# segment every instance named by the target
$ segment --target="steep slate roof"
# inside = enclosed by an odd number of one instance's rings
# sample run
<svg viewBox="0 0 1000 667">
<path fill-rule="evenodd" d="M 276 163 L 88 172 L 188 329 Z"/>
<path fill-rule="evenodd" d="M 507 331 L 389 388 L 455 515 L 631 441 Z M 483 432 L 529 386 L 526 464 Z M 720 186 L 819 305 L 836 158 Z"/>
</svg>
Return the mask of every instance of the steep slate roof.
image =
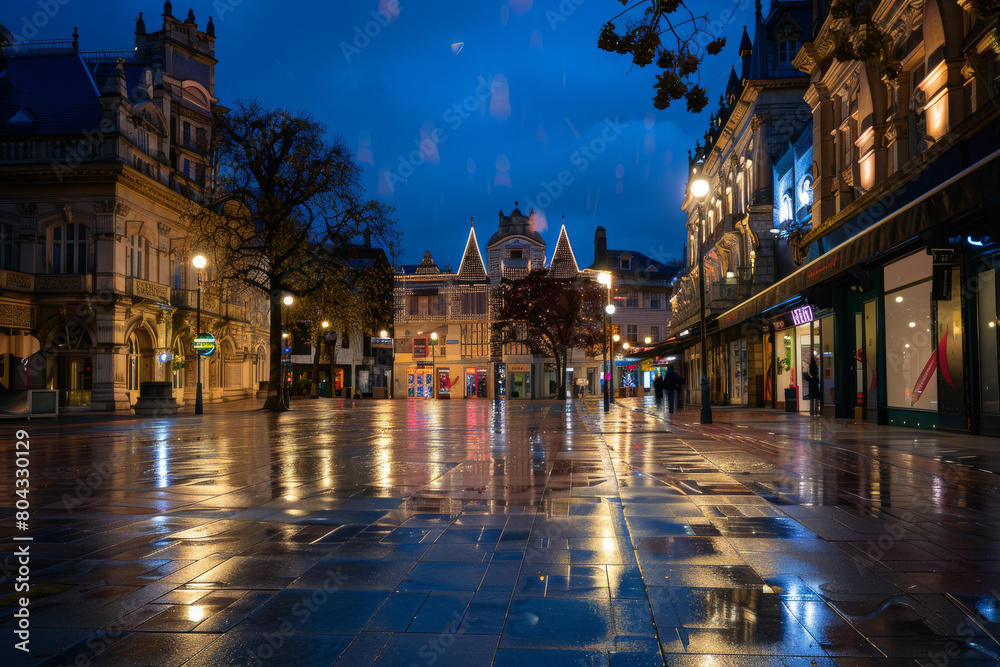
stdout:
<svg viewBox="0 0 1000 667">
<path fill-rule="evenodd" d="M 555 278 L 572 278 L 578 276 L 579 270 L 575 256 L 568 238 L 564 222 L 563 222 L 554 253 L 550 263 L 548 275 Z"/>
<path fill-rule="evenodd" d="M 602 263 L 599 258 L 595 257 L 595 263 L 589 269 L 602 271 L 606 270 L 618 274 L 643 274 L 652 279 L 663 280 L 670 280 L 683 266 L 679 263 L 664 263 L 653 259 L 638 251 L 618 249 L 608 249 L 606 258 L 607 264 Z M 625 270 L 620 268 L 619 258 L 627 253 L 631 258 L 631 269 Z M 651 265 L 656 271 L 646 272 Z"/>
<path fill-rule="evenodd" d="M 74 135 L 87 131 L 98 133 L 104 110 L 99 100 L 99 92 L 87 66 L 80 54 L 64 54 L 66 55 L 14 57 L 7 61 L 7 74 L 0 89 L 0 134 L 20 136 L 29 135 Z M 34 123 L 7 123 L 22 110 L 27 113 Z"/>
<path fill-rule="evenodd" d="M 419 275 L 436 274 L 442 273 L 441 271 L 432 258 L 430 251 L 426 251 L 420 266 L 415 270 L 415 274 Z"/>
<path fill-rule="evenodd" d="M 457 275 L 458 280 L 467 281 L 486 281 L 488 277 L 487 271 L 478 248 L 477 238 L 475 234 L 474 227 L 470 227 L 470 232 Z"/>
</svg>

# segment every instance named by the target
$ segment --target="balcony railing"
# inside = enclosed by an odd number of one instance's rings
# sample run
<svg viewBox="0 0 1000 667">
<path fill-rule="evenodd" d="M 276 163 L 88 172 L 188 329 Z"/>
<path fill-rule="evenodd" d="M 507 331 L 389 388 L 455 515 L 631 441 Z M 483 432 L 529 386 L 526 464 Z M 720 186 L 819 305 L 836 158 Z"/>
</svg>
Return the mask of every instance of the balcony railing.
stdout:
<svg viewBox="0 0 1000 667">
<path fill-rule="evenodd" d="M 198 295 L 197 290 L 191 290 L 171 289 L 170 302 L 174 307 L 190 309 L 193 310 L 197 308 L 198 302 Z M 203 293 L 201 297 L 201 312 L 220 315 L 220 301 L 217 295 Z"/>
<path fill-rule="evenodd" d="M 37 292 L 87 292 L 91 291 L 91 274 L 43 274 L 34 276 L 34 290 Z"/>
<path fill-rule="evenodd" d="M 166 303 L 170 303 L 170 288 L 165 285 L 132 277 L 126 278 L 126 291 L 129 295 L 140 298 Z"/>
<path fill-rule="evenodd" d="M 713 282 L 709 294 L 709 302 L 707 305 L 710 309 L 725 308 L 729 308 L 738 304 L 740 295 L 739 286 L 734 279 L 732 282 Z"/>
</svg>

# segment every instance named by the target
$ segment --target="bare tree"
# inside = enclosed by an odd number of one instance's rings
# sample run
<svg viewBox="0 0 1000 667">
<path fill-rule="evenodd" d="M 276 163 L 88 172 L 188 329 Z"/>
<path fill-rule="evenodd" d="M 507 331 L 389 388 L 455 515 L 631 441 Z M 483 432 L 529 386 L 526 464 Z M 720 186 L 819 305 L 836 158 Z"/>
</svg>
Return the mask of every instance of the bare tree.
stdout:
<svg viewBox="0 0 1000 667">
<path fill-rule="evenodd" d="M 189 212 L 190 243 L 201 252 L 210 253 L 219 279 L 239 282 L 270 296 L 270 379 L 264 409 L 280 411 L 288 408 L 277 381 L 281 373 L 282 297 L 288 293 L 300 299 L 320 290 L 337 277 L 344 261 L 374 242 L 393 254 L 398 237 L 390 206 L 366 198 L 360 183 L 361 171 L 341 137 L 327 138 L 325 126 L 304 113 L 264 109 L 258 101 L 238 101 L 233 109 L 216 118 L 210 149 L 216 171 L 205 203 Z"/>
<path fill-rule="evenodd" d="M 558 398 L 563 401 L 566 397 L 565 371 L 569 351 L 574 348 L 593 350 L 599 346 L 603 335 L 602 307 L 605 294 L 603 288 L 590 280 L 576 279 L 560 279 L 548 277 L 546 270 L 535 270 L 522 279 L 510 281 L 504 280 L 498 288 L 497 308 L 494 314 L 493 332 L 500 344 L 521 343 L 527 345 L 533 353 L 555 358 L 558 381 Z"/>
</svg>

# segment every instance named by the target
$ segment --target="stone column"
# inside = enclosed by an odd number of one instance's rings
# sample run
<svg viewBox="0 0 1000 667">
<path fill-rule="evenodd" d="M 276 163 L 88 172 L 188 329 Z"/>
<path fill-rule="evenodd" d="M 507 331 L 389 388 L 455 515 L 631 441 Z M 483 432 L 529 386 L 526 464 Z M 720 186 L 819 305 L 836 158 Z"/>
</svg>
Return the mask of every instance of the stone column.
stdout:
<svg viewBox="0 0 1000 667">
<path fill-rule="evenodd" d="M 126 349 L 124 335 L 126 318 L 126 306 L 116 302 L 104 308 L 98 308 L 95 314 L 95 326 L 97 339 L 94 348 L 94 363 L 91 411 L 103 411 L 126 410 L 130 407 L 126 387 Z"/>
</svg>

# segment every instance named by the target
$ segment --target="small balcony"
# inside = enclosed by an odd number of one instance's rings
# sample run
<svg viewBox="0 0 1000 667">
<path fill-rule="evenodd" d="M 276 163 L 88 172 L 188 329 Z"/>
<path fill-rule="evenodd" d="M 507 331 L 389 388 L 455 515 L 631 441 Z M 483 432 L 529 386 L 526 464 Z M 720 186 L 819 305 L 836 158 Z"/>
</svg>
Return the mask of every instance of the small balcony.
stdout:
<svg viewBox="0 0 1000 667">
<path fill-rule="evenodd" d="M 148 300 L 166 304 L 171 302 L 170 293 L 170 288 L 165 285 L 132 277 L 126 277 L 126 293 L 131 296 Z"/>
<path fill-rule="evenodd" d="M 34 288 L 36 293 L 57 293 L 61 292 L 70 293 L 84 293 L 92 291 L 91 274 L 42 274 L 34 276 Z"/>
</svg>

